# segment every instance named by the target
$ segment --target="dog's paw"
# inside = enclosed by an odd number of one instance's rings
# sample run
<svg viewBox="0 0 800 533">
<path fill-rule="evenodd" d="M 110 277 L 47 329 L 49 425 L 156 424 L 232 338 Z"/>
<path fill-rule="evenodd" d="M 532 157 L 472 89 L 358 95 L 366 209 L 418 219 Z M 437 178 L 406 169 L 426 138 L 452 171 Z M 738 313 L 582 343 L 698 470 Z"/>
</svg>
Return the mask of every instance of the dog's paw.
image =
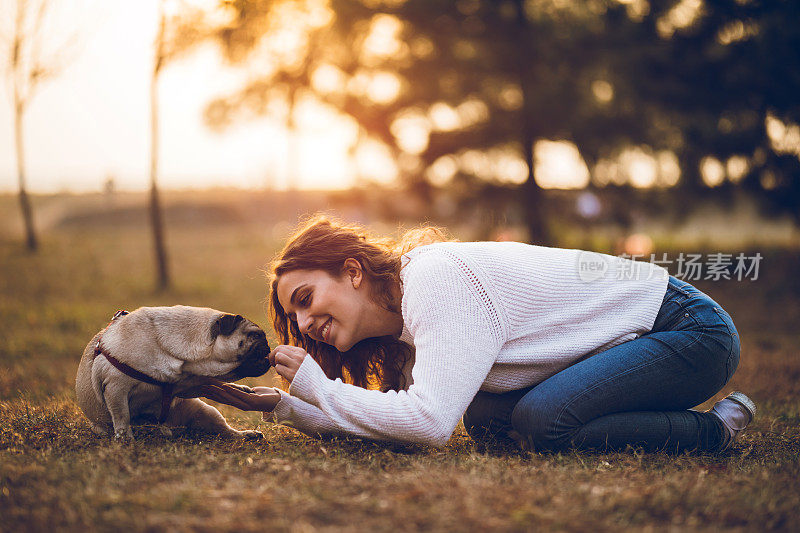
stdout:
<svg viewBox="0 0 800 533">
<path fill-rule="evenodd" d="M 129 425 L 127 428 L 120 428 L 115 430 L 114 435 L 114 440 L 118 442 L 125 443 L 134 441 L 134 437 L 132 429 Z"/>
<path fill-rule="evenodd" d="M 225 385 L 235 388 L 241 391 L 250 394 L 252 394 L 256 391 L 254 389 L 248 386 L 235 383 L 226 383 Z"/>
<path fill-rule="evenodd" d="M 254 430 L 246 430 L 238 432 L 239 437 L 247 441 L 251 441 L 260 440 L 264 438 L 264 436 L 262 432 Z"/>
</svg>

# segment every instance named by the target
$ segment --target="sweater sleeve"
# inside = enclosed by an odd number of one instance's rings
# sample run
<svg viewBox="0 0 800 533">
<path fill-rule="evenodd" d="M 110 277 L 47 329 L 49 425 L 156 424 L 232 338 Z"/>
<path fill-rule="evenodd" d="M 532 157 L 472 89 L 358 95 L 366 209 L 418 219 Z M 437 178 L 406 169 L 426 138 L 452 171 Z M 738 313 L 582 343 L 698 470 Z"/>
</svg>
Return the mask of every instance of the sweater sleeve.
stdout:
<svg viewBox="0 0 800 533">
<path fill-rule="evenodd" d="M 277 389 L 280 393 L 281 399 L 271 413 L 264 413 L 264 419 L 292 427 L 309 436 L 340 435 L 345 433 L 327 416 L 318 408 L 298 398 L 292 396 L 281 389 Z"/>
<path fill-rule="evenodd" d="M 327 378 L 318 364 L 310 356 L 304 359 L 290 387 L 292 395 L 320 409 L 337 427 L 350 434 L 381 440 L 412 442 L 442 446 L 447 442 L 461 417 L 488 374 L 503 343 L 502 335 L 492 318 L 493 308 L 482 285 L 481 278 L 442 254 L 424 253 L 409 262 L 404 273 L 403 316 L 407 327 L 413 336 L 416 354 L 412 373 L 413 383 L 407 390 L 383 392 L 365 389 Z"/>
</svg>

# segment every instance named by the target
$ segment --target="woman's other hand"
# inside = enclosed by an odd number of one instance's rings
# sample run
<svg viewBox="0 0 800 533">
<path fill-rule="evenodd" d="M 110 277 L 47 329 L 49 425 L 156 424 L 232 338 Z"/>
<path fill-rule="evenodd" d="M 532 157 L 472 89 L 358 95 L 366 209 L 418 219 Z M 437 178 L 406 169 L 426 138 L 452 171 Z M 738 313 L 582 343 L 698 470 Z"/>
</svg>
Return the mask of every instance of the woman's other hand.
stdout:
<svg viewBox="0 0 800 533">
<path fill-rule="evenodd" d="M 292 382 L 300 366 L 308 353 L 302 348 L 289 345 L 279 345 L 273 349 L 269 356 L 269 360 L 271 364 L 275 369 L 277 373 L 288 381 Z"/>
</svg>

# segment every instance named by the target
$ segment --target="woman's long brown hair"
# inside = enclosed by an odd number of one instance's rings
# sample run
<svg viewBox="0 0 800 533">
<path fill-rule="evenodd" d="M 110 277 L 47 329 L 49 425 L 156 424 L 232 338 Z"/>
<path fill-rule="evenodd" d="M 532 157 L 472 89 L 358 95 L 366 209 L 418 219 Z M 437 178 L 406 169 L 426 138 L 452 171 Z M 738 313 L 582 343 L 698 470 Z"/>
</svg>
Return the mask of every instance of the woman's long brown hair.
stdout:
<svg viewBox="0 0 800 533">
<path fill-rule="evenodd" d="M 390 336 L 362 340 L 346 352 L 340 352 L 335 347 L 314 340 L 300 331 L 297 323 L 288 318 L 278 299 L 277 282 L 284 273 L 295 270 L 322 270 L 337 278 L 343 275 L 343 266 L 346 259 L 353 258 L 359 261 L 372 290 L 371 298 L 377 303 L 392 312 L 400 313 L 399 303 L 393 299 L 393 291 L 400 286 L 401 254 L 421 245 L 449 240 L 445 232 L 439 228 L 428 226 L 406 232 L 399 241 L 373 236 L 361 225 L 348 225 L 323 215 L 316 215 L 307 221 L 289 238 L 285 247 L 271 265 L 269 308 L 270 318 L 281 343 L 302 347 L 315 359 L 330 379 L 338 378 L 363 388 L 378 387 L 384 390 L 400 390 L 406 386 L 402 370 L 412 353 L 408 346 Z"/>
</svg>

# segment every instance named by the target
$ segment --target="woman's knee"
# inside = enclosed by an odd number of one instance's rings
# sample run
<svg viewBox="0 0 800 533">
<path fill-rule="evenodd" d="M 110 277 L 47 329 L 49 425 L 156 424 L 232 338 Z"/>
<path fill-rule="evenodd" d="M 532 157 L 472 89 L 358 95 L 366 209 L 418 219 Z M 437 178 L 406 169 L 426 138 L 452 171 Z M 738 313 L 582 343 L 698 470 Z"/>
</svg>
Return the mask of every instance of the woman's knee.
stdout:
<svg viewBox="0 0 800 533">
<path fill-rule="evenodd" d="M 475 440 L 497 439 L 505 436 L 510 428 L 510 414 L 519 396 L 515 394 L 495 394 L 483 391 L 479 391 L 463 415 L 462 420 L 468 435 Z"/>
<path fill-rule="evenodd" d="M 488 424 L 489 420 L 487 413 L 487 409 L 479 402 L 473 401 L 466 410 L 462 418 L 463 424 L 467 432 L 472 438 L 476 438 Z"/>
</svg>

